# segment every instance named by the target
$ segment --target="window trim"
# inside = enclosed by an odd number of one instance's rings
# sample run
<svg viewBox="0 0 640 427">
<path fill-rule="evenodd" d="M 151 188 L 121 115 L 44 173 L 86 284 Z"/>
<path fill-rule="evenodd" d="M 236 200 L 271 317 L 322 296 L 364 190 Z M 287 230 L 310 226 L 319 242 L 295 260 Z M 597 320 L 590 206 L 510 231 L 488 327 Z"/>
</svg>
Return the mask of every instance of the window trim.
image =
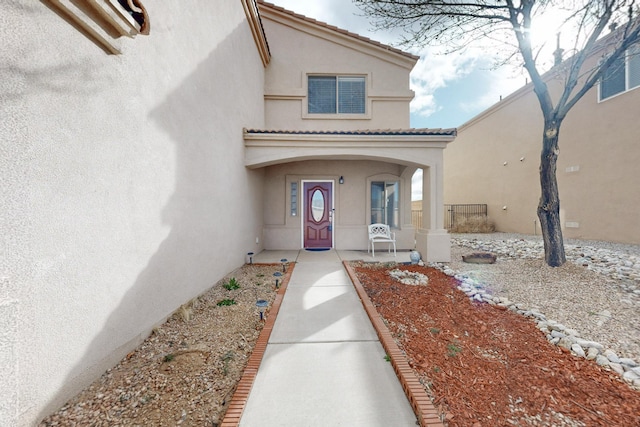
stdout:
<svg viewBox="0 0 640 427">
<path fill-rule="evenodd" d="M 623 94 L 627 93 L 636 89 L 640 88 L 640 84 L 633 87 L 629 87 L 630 83 L 629 81 L 630 77 L 629 76 L 630 58 L 632 54 L 630 51 L 633 49 L 637 51 L 632 55 L 640 55 L 640 44 L 636 44 L 628 48 L 624 53 L 624 71 L 625 89 L 621 91 L 611 95 L 605 98 L 602 97 L 602 89 L 603 79 L 601 78 L 598 82 L 598 103 L 606 101 L 617 97 Z"/>
<path fill-rule="evenodd" d="M 372 101 L 370 95 L 370 87 L 371 77 L 370 73 L 333 73 L 311 72 L 303 72 L 303 82 L 304 96 L 302 100 L 302 119 L 309 119 L 332 120 L 354 120 L 371 119 Z M 308 113 L 309 91 L 308 82 L 310 76 L 327 76 L 339 78 L 340 77 L 363 77 L 365 81 L 365 100 L 364 98 L 365 109 L 364 113 L 349 114 L 341 113 Z"/>
</svg>

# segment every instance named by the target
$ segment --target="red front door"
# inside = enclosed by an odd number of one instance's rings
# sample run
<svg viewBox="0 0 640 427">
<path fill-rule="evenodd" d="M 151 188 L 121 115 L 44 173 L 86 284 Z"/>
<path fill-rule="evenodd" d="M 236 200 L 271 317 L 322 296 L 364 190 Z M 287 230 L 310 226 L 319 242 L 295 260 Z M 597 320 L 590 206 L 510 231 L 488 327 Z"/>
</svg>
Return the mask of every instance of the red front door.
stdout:
<svg viewBox="0 0 640 427">
<path fill-rule="evenodd" d="M 333 215 L 332 206 L 332 182 L 304 182 L 304 189 L 305 204 L 304 215 L 304 248 L 332 248 L 332 219 Z"/>
</svg>

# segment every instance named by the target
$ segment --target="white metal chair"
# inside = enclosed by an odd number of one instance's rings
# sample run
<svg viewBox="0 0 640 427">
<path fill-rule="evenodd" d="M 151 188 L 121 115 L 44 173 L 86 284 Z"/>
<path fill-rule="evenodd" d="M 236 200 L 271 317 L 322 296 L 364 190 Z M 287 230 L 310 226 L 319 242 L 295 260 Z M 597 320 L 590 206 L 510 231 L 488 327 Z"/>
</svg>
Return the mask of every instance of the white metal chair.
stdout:
<svg viewBox="0 0 640 427">
<path fill-rule="evenodd" d="M 394 256 L 396 256 L 396 246 L 395 233 L 390 231 L 390 227 L 385 224 L 377 223 L 375 224 L 368 225 L 368 254 L 369 252 L 369 245 L 371 248 L 372 256 L 375 257 L 375 243 L 388 243 L 388 250 L 390 254 L 391 245 L 393 246 L 394 252 Z"/>
</svg>

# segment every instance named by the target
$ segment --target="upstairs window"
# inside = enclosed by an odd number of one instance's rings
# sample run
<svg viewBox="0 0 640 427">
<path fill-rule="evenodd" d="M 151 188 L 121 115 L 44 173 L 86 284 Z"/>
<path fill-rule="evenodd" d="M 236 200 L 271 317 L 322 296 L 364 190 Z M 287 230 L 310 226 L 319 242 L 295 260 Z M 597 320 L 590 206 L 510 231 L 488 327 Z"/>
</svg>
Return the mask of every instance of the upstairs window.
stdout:
<svg viewBox="0 0 640 427">
<path fill-rule="evenodd" d="M 640 86 L 640 45 L 636 45 L 630 48 L 613 63 L 605 73 L 600 83 L 600 101 L 613 96 Z"/>
<path fill-rule="evenodd" d="M 365 114 L 365 78 L 361 76 L 308 76 L 308 114 Z"/>
</svg>

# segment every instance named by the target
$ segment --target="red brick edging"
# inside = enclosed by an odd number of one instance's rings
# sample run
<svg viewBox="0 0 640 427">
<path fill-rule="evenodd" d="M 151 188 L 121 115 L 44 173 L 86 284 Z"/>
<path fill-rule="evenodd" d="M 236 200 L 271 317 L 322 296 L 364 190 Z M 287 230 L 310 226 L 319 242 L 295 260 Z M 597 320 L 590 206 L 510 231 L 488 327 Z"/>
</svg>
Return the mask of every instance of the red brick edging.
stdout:
<svg viewBox="0 0 640 427">
<path fill-rule="evenodd" d="M 288 266 L 287 270 L 282 277 L 282 282 L 273 302 L 269 310 L 262 330 L 259 335 L 253 350 L 230 402 L 220 427 L 237 427 L 239 424 L 260 365 L 262 361 L 270 336 L 288 284 L 295 265 L 292 261 Z"/>
<path fill-rule="evenodd" d="M 399 348 L 375 307 L 369 298 L 361 283 L 347 261 L 342 262 L 375 329 L 379 339 L 388 356 L 395 372 L 410 403 L 417 417 L 421 427 L 443 427 L 443 424 L 434 405 L 416 376 L 403 353 Z"/>
</svg>

